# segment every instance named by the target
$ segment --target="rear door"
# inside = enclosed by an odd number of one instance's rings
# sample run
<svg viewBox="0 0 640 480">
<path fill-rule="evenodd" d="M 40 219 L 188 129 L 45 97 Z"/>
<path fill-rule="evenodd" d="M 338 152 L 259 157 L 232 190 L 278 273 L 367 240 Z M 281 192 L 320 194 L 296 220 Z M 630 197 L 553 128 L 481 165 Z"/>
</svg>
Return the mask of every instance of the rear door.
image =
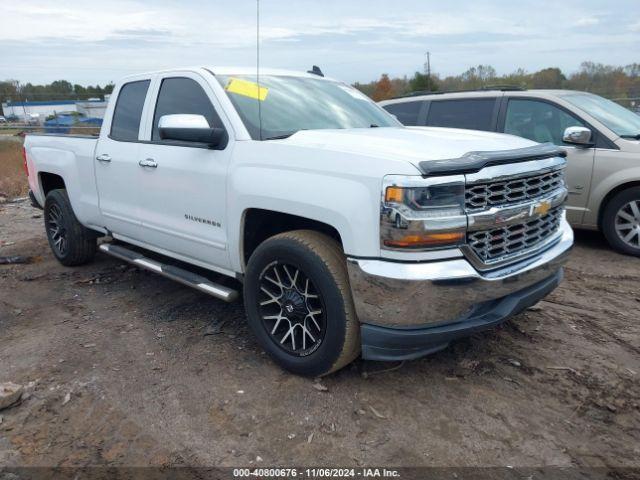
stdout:
<svg viewBox="0 0 640 480">
<path fill-rule="evenodd" d="M 117 93 L 116 102 L 111 119 L 111 124 L 105 126 L 98 141 L 94 160 L 99 199 L 99 204 L 105 227 L 110 231 L 127 238 L 136 239 L 140 238 L 141 226 L 138 205 L 139 184 L 137 180 L 138 170 L 139 140 L 143 110 L 151 82 L 150 79 L 142 79 L 123 84 Z"/>
<path fill-rule="evenodd" d="M 571 224 L 581 224 L 588 201 L 595 156 L 595 149 L 572 146 L 562 141 L 565 129 L 572 126 L 590 127 L 585 122 L 557 104 L 542 99 L 513 97 L 507 100 L 504 113 L 504 118 L 500 119 L 504 133 L 516 135 L 541 143 L 550 142 L 567 149 L 567 159 L 566 180 L 569 193 L 567 204 L 567 219 Z M 598 134 L 592 129 L 594 137 Z"/>
<path fill-rule="evenodd" d="M 224 272 L 230 263 L 227 246 L 226 223 L 226 176 L 233 144 L 233 133 L 227 120 L 222 118 L 220 105 L 211 86 L 198 74 L 189 71 L 159 76 L 153 96 L 154 101 L 148 115 L 150 120 L 137 160 L 148 165 L 150 161 L 155 167 L 136 165 L 140 216 L 145 239 L 156 249 L 199 265 Z M 229 140 L 224 150 L 214 150 L 200 144 L 160 140 L 158 125 L 161 116 L 171 114 L 196 114 L 204 116 L 211 127 L 225 128 L 229 136 Z"/>
</svg>

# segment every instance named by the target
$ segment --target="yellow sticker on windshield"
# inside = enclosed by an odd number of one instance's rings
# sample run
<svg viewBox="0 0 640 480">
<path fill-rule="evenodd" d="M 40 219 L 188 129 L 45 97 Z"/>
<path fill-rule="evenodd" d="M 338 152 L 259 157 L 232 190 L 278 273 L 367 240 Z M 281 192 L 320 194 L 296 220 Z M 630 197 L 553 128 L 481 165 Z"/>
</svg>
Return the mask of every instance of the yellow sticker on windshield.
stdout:
<svg viewBox="0 0 640 480">
<path fill-rule="evenodd" d="M 262 101 L 266 99 L 269 89 L 265 87 L 261 87 L 256 83 L 236 78 L 231 78 L 225 88 L 227 92 L 233 93 Z"/>
</svg>

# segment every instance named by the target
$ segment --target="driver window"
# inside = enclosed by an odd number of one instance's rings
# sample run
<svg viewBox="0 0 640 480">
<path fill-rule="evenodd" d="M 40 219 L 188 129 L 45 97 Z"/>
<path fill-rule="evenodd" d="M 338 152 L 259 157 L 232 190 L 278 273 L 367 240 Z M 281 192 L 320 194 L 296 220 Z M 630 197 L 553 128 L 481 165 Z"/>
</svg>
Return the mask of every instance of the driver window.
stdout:
<svg viewBox="0 0 640 480">
<path fill-rule="evenodd" d="M 224 128 L 222 123 L 208 97 L 202 87 L 195 81 L 189 78 L 184 78 L 167 78 L 163 80 L 161 86 L 158 96 L 153 122 L 152 141 L 161 141 L 159 133 L 158 124 L 161 117 L 165 115 L 176 114 L 198 114 L 204 116 L 208 122 L 210 127 Z"/>
<path fill-rule="evenodd" d="M 550 142 L 560 146 L 567 145 L 562 139 L 566 128 L 574 126 L 586 127 L 583 123 L 561 109 L 549 103 L 540 101 L 509 99 L 505 123 L 504 133 L 515 135 L 540 143 Z"/>
</svg>

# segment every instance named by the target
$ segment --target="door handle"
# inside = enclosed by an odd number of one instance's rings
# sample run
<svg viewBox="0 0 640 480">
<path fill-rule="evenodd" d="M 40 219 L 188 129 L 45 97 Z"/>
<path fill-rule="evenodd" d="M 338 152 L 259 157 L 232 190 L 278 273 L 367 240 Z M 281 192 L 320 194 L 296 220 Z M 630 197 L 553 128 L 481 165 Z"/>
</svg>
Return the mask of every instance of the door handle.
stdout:
<svg viewBox="0 0 640 480">
<path fill-rule="evenodd" d="M 106 154 L 102 154 L 98 156 L 95 159 L 101 162 L 105 162 L 106 163 L 111 162 L 111 158 L 110 155 Z"/>
<path fill-rule="evenodd" d="M 158 164 L 153 159 L 147 158 L 149 159 L 141 160 L 140 159 L 139 164 L 142 168 L 143 167 L 157 168 Z"/>
</svg>

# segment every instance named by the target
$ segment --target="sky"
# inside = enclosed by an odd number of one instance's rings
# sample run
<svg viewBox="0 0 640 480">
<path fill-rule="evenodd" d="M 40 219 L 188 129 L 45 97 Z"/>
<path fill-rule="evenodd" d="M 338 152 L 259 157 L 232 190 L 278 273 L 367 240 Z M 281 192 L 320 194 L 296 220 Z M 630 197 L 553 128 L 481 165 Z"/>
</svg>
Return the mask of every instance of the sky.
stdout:
<svg viewBox="0 0 640 480">
<path fill-rule="evenodd" d="M 430 51 L 432 70 L 443 76 L 461 73 L 473 65 L 490 64 L 501 74 L 521 68 L 532 71 L 548 67 L 559 67 L 568 73 L 578 70 L 581 62 L 586 60 L 616 65 L 640 62 L 640 0 L 583 0 L 576 2 L 537 0 L 450 0 L 446 1 L 418 0 L 260 0 L 261 66 L 305 71 L 316 63 L 329 76 L 349 82 L 370 82 L 385 73 L 395 76 L 411 75 L 424 67 L 425 52 Z M 84 85 L 104 84 L 128 74 L 191 65 L 256 66 L 256 0 L 104 0 L 100 2 L 65 0 L 0 0 L 0 79 L 16 79 L 22 82 L 43 83 L 64 79 Z"/>
</svg>

